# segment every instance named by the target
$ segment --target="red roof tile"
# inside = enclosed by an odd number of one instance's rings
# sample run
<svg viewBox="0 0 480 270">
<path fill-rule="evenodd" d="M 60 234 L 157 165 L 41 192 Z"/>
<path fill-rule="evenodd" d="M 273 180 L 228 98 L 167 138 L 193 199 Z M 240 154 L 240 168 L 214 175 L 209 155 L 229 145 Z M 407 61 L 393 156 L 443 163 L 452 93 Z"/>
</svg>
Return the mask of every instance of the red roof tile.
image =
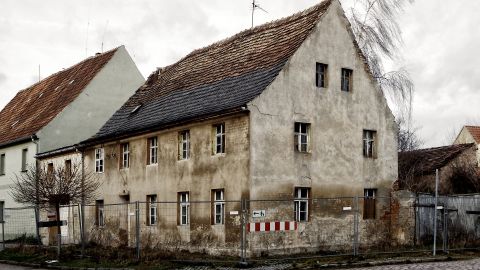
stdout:
<svg viewBox="0 0 480 270">
<path fill-rule="evenodd" d="M 480 144 L 480 126 L 465 126 L 465 127 L 469 132 L 472 136 L 477 144 Z"/>
<path fill-rule="evenodd" d="M 9 143 L 33 135 L 50 122 L 59 113 L 80 94 L 87 85 L 110 59 L 115 53 L 117 49 L 114 49 L 107 52 L 89 58 L 71 67 L 56 73 L 25 89 L 18 92 L 16 96 L 12 99 L 0 113 L 0 145 Z"/>
</svg>

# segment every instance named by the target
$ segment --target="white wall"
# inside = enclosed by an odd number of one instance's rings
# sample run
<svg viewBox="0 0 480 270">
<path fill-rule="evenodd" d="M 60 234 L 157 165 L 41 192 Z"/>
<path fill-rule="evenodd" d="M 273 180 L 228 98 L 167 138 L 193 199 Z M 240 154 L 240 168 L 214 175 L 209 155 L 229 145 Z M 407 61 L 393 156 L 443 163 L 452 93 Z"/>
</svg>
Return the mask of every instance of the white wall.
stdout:
<svg viewBox="0 0 480 270">
<path fill-rule="evenodd" d="M 133 61 L 124 47 L 122 46 L 116 52 L 112 58 L 85 88 L 80 95 L 61 112 L 47 125 L 36 134 L 40 138 L 39 153 L 45 152 L 72 145 L 89 138 L 95 134 L 106 122 L 140 86 L 144 83 L 144 79 Z"/>
<path fill-rule="evenodd" d="M 21 206 L 14 202 L 9 193 L 10 191 L 10 187 L 14 180 L 16 175 L 21 175 L 22 150 L 28 148 L 27 161 L 28 165 L 35 166 L 35 162 L 36 146 L 33 142 L 29 142 L 21 144 L 12 146 L 4 148 L 0 148 L 0 154 L 5 154 L 5 175 L 0 176 L 0 201 L 5 201 L 5 208 L 16 207 Z"/>
</svg>

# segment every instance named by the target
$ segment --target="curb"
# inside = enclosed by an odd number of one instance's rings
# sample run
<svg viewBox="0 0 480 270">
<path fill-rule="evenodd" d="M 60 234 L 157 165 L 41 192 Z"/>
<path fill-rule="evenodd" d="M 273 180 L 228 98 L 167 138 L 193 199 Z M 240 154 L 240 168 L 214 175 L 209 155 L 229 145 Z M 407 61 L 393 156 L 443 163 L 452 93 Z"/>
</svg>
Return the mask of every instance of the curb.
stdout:
<svg viewBox="0 0 480 270">
<path fill-rule="evenodd" d="M 91 267 L 75 267 L 56 265 L 51 265 L 35 263 L 20 262 L 16 261 L 4 260 L 0 260 L 0 263 L 19 266 L 29 267 L 34 269 L 39 268 L 49 269 L 70 270 L 135 270 L 132 268 L 117 268 Z"/>
</svg>

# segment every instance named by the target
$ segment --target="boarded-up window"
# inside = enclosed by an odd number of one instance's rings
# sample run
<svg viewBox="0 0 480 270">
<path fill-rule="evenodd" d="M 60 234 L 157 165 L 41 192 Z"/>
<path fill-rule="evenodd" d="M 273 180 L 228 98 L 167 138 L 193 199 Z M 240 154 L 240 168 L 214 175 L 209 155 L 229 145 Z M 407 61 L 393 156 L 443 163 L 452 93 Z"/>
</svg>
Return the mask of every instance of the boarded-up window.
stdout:
<svg viewBox="0 0 480 270">
<path fill-rule="evenodd" d="M 364 204 L 363 215 L 363 219 L 375 219 L 376 215 L 375 216 L 376 210 L 376 189 L 365 189 L 364 192 Z"/>
</svg>

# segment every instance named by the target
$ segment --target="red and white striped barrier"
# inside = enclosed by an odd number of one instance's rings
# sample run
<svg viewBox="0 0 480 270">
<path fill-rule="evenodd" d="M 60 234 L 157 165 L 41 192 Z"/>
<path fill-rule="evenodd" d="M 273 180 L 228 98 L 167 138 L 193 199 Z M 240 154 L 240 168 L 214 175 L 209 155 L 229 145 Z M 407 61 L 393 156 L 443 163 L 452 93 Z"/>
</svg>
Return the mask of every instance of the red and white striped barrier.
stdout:
<svg viewBox="0 0 480 270">
<path fill-rule="evenodd" d="M 277 221 L 273 222 L 259 222 L 249 223 L 247 227 L 249 233 L 250 232 L 259 232 L 280 231 L 292 231 L 297 230 L 297 222 L 293 221 Z"/>
</svg>

